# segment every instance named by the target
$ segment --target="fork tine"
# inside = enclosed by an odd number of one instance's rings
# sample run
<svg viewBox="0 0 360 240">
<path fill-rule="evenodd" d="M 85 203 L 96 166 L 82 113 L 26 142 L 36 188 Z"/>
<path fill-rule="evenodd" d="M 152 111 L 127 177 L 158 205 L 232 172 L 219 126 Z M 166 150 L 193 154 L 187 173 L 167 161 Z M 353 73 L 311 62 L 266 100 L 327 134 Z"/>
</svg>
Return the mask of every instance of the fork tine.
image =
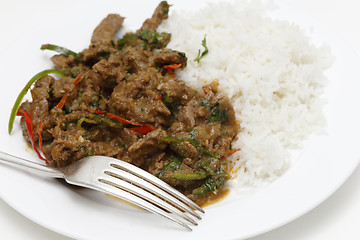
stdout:
<svg viewBox="0 0 360 240">
<path fill-rule="evenodd" d="M 119 188 L 111 182 L 109 182 L 106 180 L 101 180 L 100 183 L 104 183 L 100 185 L 98 183 L 97 185 L 92 187 L 95 189 L 103 192 L 117 197 L 129 202 L 142 208 L 150 212 L 157 214 L 166 218 L 176 223 L 190 231 L 192 231 L 192 230 L 187 224 L 175 217 L 171 214 L 141 198 L 130 193 L 124 190 Z"/>
<path fill-rule="evenodd" d="M 117 177 L 136 185 L 139 187 L 144 189 L 150 192 L 154 193 L 163 199 L 164 199 L 169 203 L 180 209 L 182 211 L 186 213 L 188 213 L 200 220 L 202 219 L 200 215 L 199 215 L 192 209 L 187 205 L 166 192 L 160 188 L 143 179 L 138 177 L 133 174 L 123 170 L 119 168 L 113 164 L 111 164 L 114 169 L 114 173 L 119 175 Z"/>
<path fill-rule="evenodd" d="M 121 169 L 139 177 L 149 182 L 175 197 L 177 199 L 178 199 L 192 208 L 197 210 L 203 213 L 205 213 L 205 211 L 195 203 L 185 196 L 179 192 L 171 186 L 159 179 L 155 176 L 135 166 L 125 162 L 121 161 L 110 161 L 110 165 L 116 168 Z"/>
<path fill-rule="evenodd" d="M 105 171 L 105 174 L 113 178 L 110 178 L 102 176 L 102 180 L 107 180 L 109 183 L 113 184 L 117 187 L 122 189 L 150 202 L 153 204 L 158 206 L 170 212 L 172 212 L 188 221 L 189 222 L 195 225 L 199 224 L 196 222 L 188 216 L 186 214 L 167 202 L 155 195 L 153 190 L 147 191 L 141 188 L 140 188 L 132 183 L 127 182 L 122 179 L 121 180 L 121 176 L 113 172 Z"/>
</svg>

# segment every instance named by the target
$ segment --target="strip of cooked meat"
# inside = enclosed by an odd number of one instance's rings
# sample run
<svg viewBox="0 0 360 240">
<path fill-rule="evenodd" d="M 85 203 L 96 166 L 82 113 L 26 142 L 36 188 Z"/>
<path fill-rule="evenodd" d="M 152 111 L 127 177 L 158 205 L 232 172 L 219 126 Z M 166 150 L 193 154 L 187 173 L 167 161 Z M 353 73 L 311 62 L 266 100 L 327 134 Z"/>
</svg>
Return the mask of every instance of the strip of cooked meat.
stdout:
<svg viewBox="0 0 360 240">
<path fill-rule="evenodd" d="M 96 27 L 91 38 L 91 43 L 96 44 L 109 44 L 114 38 L 114 36 L 118 30 L 119 30 L 122 25 L 124 18 L 117 14 L 109 14 L 106 18 L 102 20 L 100 24 Z"/>
<path fill-rule="evenodd" d="M 156 31 L 156 30 L 163 20 L 168 18 L 169 7 L 170 7 L 168 3 L 166 1 L 162 1 L 157 7 L 151 18 L 147 19 L 143 24 L 141 28 L 141 30 L 145 30 L 147 29 L 152 31 Z"/>
</svg>

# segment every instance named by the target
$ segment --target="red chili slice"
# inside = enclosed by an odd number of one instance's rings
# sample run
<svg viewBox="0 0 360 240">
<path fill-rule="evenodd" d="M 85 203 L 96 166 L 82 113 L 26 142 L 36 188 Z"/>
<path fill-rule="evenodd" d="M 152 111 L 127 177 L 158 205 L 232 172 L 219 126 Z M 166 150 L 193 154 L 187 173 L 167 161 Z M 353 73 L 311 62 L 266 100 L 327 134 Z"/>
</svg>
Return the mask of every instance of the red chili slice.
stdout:
<svg viewBox="0 0 360 240">
<path fill-rule="evenodd" d="M 25 111 L 21 109 L 19 109 L 16 115 L 18 116 L 22 116 L 25 118 L 25 122 L 29 138 L 33 148 L 40 159 L 46 162 L 47 162 L 47 159 L 43 158 L 37 148 L 35 144 L 34 136 L 33 132 L 33 128 L 32 119 L 31 115 Z"/>
<path fill-rule="evenodd" d="M 237 148 L 239 149 L 233 149 L 228 152 L 228 156 L 229 156 L 241 150 L 241 148 Z"/>
<path fill-rule="evenodd" d="M 142 124 L 135 123 L 127 120 L 123 118 L 110 113 L 104 112 L 100 110 L 87 108 L 84 108 L 84 110 L 101 115 L 102 115 L 117 121 L 123 124 L 138 126 L 142 126 Z"/>
<path fill-rule="evenodd" d="M 134 131 L 144 134 L 146 134 L 154 130 L 156 128 L 148 124 L 141 124 L 132 122 L 127 120 L 123 118 L 110 113 L 104 112 L 100 110 L 87 108 L 83 108 L 83 110 L 101 115 L 102 115 L 114 120 L 123 124 L 137 126 L 128 129 Z"/>
<path fill-rule="evenodd" d="M 62 109 L 65 105 L 67 101 L 69 94 L 69 92 L 66 92 L 63 96 L 60 101 L 55 107 L 56 108 Z"/>
<path fill-rule="evenodd" d="M 140 127 L 127 128 L 130 130 L 144 134 L 146 134 L 150 132 L 155 130 L 156 128 L 151 125 L 147 124 L 142 124 L 142 126 Z"/>
<path fill-rule="evenodd" d="M 64 107 L 68 99 L 68 97 L 70 93 L 69 91 L 65 93 L 58 104 L 54 107 L 61 109 Z M 75 80 L 74 79 L 73 83 L 75 86 L 79 83 L 82 78 L 80 74 L 79 76 L 77 76 Z"/>
<path fill-rule="evenodd" d="M 159 93 L 156 97 L 156 100 L 161 101 L 162 101 L 162 97 Z"/>
<path fill-rule="evenodd" d="M 48 159 L 47 159 L 43 149 L 42 138 L 42 133 L 43 129 L 42 125 L 42 121 L 40 121 L 39 124 L 38 132 L 39 140 L 38 139 L 40 149 L 47 162 L 48 162 Z"/>
<path fill-rule="evenodd" d="M 77 85 L 79 83 L 82 78 L 82 76 L 80 75 L 76 77 L 76 78 L 73 82 L 74 85 Z"/>
<path fill-rule="evenodd" d="M 169 70 L 173 70 L 178 68 L 181 67 L 182 64 L 171 64 L 169 65 L 165 65 L 161 67 L 164 69 Z"/>
</svg>

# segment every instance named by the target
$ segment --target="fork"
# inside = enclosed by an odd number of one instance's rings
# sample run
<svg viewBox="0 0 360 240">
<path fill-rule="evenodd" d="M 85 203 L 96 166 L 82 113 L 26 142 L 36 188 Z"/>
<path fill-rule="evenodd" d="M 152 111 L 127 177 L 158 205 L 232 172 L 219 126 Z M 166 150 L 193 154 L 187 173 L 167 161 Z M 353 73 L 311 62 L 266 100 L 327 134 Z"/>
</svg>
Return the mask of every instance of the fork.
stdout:
<svg viewBox="0 0 360 240">
<path fill-rule="evenodd" d="M 104 156 L 92 156 L 86 157 L 66 167 L 58 168 L 52 168 L 18 157 L 6 153 L 0 152 L 0 162 L 31 172 L 50 177 L 57 178 L 63 178 L 70 184 L 89 188 L 109 194 L 129 202 L 149 211 L 164 217 L 174 222 L 191 231 L 192 231 L 191 225 L 197 226 L 198 224 L 195 219 L 201 220 L 201 216 L 197 212 L 205 213 L 203 209 L 181 193 L 169 185 L 153 175 L 133 165 L 118 159 Z"/>
</svg>

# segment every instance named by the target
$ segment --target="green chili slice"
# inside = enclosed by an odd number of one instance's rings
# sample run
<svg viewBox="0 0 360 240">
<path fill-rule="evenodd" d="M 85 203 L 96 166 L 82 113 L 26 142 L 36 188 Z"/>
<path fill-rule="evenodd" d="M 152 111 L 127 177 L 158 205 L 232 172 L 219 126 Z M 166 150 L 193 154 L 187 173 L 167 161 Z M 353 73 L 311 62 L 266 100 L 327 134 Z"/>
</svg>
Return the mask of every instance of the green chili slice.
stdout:
<svg viewBox="0 0 360 240">
<path fill-rule="evenodd" d="M 207 173 L 205 171 L 193 172 L 187 173 L 183 173 L 178 171 L 174 171 L 170 177 L 170 178 L 174 179 L 187 181 L 192 180 L 199 180 L 203 179 L 207 177 Z"/>
<path fill-rule="evenodd" d="M 23 98 L 26 94 L 28 90 L 32 85 L 34 83 L 39 79 L 44 76 L 52 73 L 57 74 L 61 76 L 65 76 L 66 75 L 62 72 L 58 70 L 54 69 L 49 69 L 41 72 L 40 72 L 31 78 L 22 90 L 18 96 L 13 106 L 10 116 L 8 127 L 8 133 L 11 134 L 13 127 L 13 125 L 17 111 L 21 103 Z"/>
<path fill-rule="evenodd" d="M 52 44 L 43 44 L 40 49 L 43 50 L 50 50 L 55 51 L 61 54 L 63 54 L 67 56 L 72 55 L 76 58 L 80 57 L 79 56 L 79 53 L 74 52 L 66 48 Z"/>
<path fill-rule="evenodd" d="M 81 117 L 77 122 L 77 125 L 78 129 L 83 129 L 82 126 L 82 124 L 83 122 L 91 124 L 98 124 L 99 122 L 85 117 Z"/>
</svg>

